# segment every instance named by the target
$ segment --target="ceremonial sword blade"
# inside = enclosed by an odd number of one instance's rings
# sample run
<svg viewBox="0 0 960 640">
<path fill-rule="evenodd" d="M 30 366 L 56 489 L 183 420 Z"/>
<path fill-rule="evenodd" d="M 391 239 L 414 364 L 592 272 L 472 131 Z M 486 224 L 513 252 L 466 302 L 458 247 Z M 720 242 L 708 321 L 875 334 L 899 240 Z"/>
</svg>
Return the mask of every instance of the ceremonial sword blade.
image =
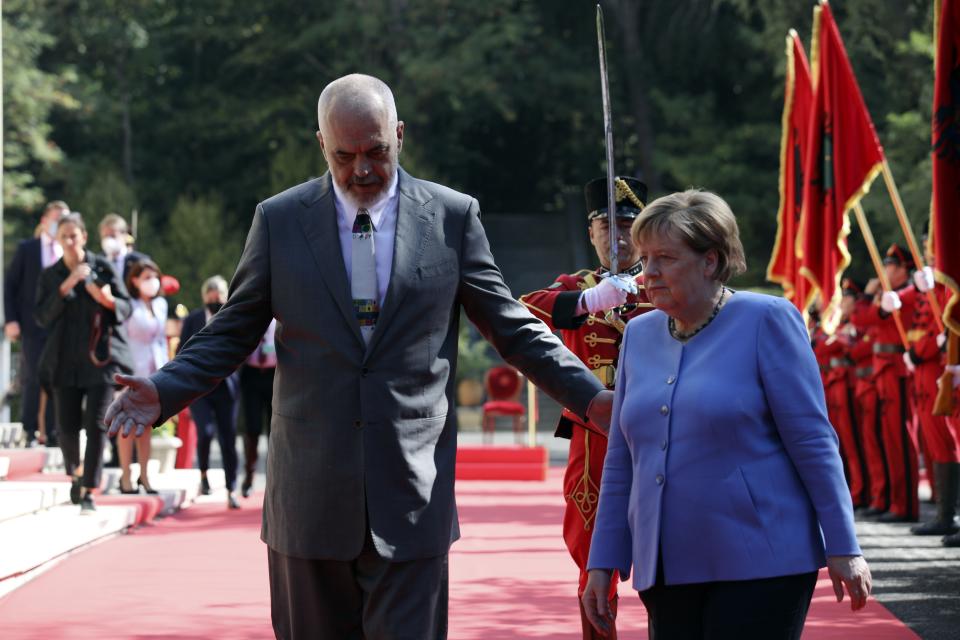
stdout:
<svg viewBox="0 0 960 640">
<path fill-rule="evenodd" d="M 610 272 L 613 276 L 619 272 L 617 241 L 618 230 L 616 219 L 615 180 L 612 120 L 605 43 L 605 33 L 602 9 L 598 3 L 596 18 L 603 112 L 607 166 L 607 181 L 608 203 L 607 209 L 609 233 L 609 250 Z"/>
</svg>

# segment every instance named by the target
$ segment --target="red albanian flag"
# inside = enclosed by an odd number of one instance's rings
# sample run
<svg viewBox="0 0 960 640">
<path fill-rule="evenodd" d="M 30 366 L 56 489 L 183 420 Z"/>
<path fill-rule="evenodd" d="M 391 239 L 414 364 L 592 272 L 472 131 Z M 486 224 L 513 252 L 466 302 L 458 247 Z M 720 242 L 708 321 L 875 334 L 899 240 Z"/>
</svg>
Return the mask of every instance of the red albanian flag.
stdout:
<svg viewBox="0 0 960 640">
<path fill-rule="evenodd" d="M 785 297 L 789 299 L 802 311 L 807 297 L 808 282 L 800 273 L 796 250 L 796 241 L 802 206 L 803 186 L 803 160 L 806 154 L 808 130 L 813 97 L 813 91 L 807 59 L 801 42 L 796 32 L 791 29 L 786 40 L 786 79 L 782 126 L 779 185 L 780 204 L 777 216 L 778 228 L 776 240 L 767 271 L 767 279 L 780 284 L 783 288 Z"/>
<path fill-rule="evenodd" d="M 956 0 L 942 0 L 937 36 L 936 64 L 932 128 L 933 179 L 932 222 L 937 279 L 948 287 L 952 294 L 943 314 L 944 324 L 956 333 L 960 333 L 960 234 L 960 3 Z"/>
<path fill-rule="evenodd" d="M 811 47 L 814 94 L 808 133 L 808 151 L 804 161 L 805 180 L 800 228 L 797 243 L 801 274 L 809 280 L 811 287 L 806 300 L 807 305 L 819 293 L 823 328 L 831 334 L 839 319 L 840 283 L 843 271 L 851 263 L 846 240 L 850 230 L 848 213 L 868 191 L 872 182 L 881 170 L 883 152 L 851 66 L 829 5 L 823 1 L 814 11 L 813 41 Z"/>
</svg>

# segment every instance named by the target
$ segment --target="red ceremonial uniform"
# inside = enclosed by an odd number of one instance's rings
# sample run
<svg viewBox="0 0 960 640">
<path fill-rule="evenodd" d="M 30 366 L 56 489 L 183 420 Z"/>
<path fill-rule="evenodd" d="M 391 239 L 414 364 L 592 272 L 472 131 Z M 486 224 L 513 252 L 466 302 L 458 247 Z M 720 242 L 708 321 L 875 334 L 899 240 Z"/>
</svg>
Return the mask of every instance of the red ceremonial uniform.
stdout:
<svg viewBox="0 0 960 640">
<path fill-rule="evenodd" d="M 535 315 L 546 323 L 552 330 L 559 331 L 565 345 L 581 359 L 609 389 L 613 388 L 624 323 L 631 318 L 650 309 L 643 290 L 637 296 L 629 295 L 618 320 L 610 313 L 575 315 L 582 291 L 597 285 L 602 271 L 583 270 L 573 274 L 559 276 L 550 287 L 521 296 L 520 301 Z M 583 593 L 587 576 L 586 569 L 598 500 L 601 475 L 607 444 L 606 436 L 565 408 L 556 431 L 557 436 L 571 439 L 569 457 L 564 480 L 564 495 L 566 502 L 563 533 L 569 552 L 580 569 L 579 596 Z M 617 572 L 614 572 L 611 599 L 616 595 Z M 642 276 L 637 276 L 638 283 L 642 283 Z"/>
<path fill-rule="evenodd" d="M 811 344 L 819 369 L 822 383 L 825 390 L 827 385 L 827 375 L 829 368 L 829 355 L 826 349 L 826 342 L 829 336 L 824 332 L 818 322 L 814 327 L 811 334 Z"/>
<path fill-rule="evenodd" d="M 960 462 L 960 442 L 954 430 L 944 417 L 932 415 L 938 389 L 937 381 L 943 372 L 945 362 L 944 353 L 937 344 L 938 327 L 927 295 L 918 293 L 908 337 L 910 341 L 910 357 L 915 366 L 913 378 L 918 425 L 930 458 L 925 462 L 946 463 Z M 938 286 L 936 290 L 942 308 L 947 300 L 942 286 Z"/>
<path fill-rule="evenodd" d="M 833 335 L 828 337 L 817 346 L 819 353 L 818 360 L 822 360 L 821 371 L 825 371 L 825 394 L 829 418 L 838 435 L 842 457 L 854 506 L 864 506 L 867 501 L 867 473 L 865 460 L 863 454 L 859 427 L 856 418 L 854 394 L 854 363 L 849 353 L 856 336 L 856 330 L 850 322 L 844 322 Z"/>
<path fill-rule="evenodd" d="M 865 330 L 855 325 L 856 335 L 849 349 L 849 356 L 853 362 L 855 382 L 854 387 L 855 406 L 861 442 L 863 447 L 863 455 L 868 477 L 868 506 L 880 511 L 886 511 L 889 507 L 889 485 L 887 465 L 883 442 L 883 432 L 878 409 L 879 401 L 873 377 L 873 347 L 876 331 L 874 327 Z"/>
<path fill-rule="evenodd" d="M 856 307 L 853 318 L 855 325 L 863 327 L 875 327 L 876 337 L 873 347 L 872 367 L 879 401 L 879 410 L 889 481 L 889 511 L 894 515 L 909 519 L 919 518 L 918 489 L 918 461 L 915 442 L 908 429 L 911 422 L 907 372 L 903 359 L 904 348 L 893 315 L 882 311 L 878 305 L 860 302 Z M 902 305 L 900 316 L 906 328 L 913 314 L 918 292 L 910 284 L 898 290 Z"/>
</svg>

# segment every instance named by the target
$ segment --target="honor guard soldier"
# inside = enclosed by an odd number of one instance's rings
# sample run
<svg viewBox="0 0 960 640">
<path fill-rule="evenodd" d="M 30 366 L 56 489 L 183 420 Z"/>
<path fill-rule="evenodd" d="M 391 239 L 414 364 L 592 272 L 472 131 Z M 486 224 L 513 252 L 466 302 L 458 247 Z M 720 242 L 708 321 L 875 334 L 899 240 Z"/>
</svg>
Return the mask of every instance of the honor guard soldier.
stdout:
<svg viewBox="0 0 960 640">
<path fill-rule="evenodd" d="M 843 304 L 852 306 L 850 314 L 855 333 L 848 352 L 853 363 L 854 383 L 853 394 L 857 428 L 862 448 L 867 480 L 864 516 L 877 516 L 889 510 L 889 485 L 887 465 L 883 442 L 883 433 L 879 410 L 879 401 L 873 377 L 873 345 L 876 340 L 876 326 L 860 327 L 852 321 L 858 307 L 871 305 L 870 300 L 865 297 L 862 284 L 847 277 L 843 282 Z"/>
<path fill-rule="evenodd" d="M 867 472 L 858 422 L 856 416 L 854 394 L 854 362 L 850 354 L 857 337 L 856 329 L 851 320 L 855 299 L 847 294 L 847 288 L 843 285 L 843 297 L 841 303 L 841 322 L 834 334 L 826 338 L 822 350 L 826 356 L 825 394 L 829 418 L 838 435 L 847 478 L 854 507 L 866 507 L 868 490 Z M 850 284 L 845 280 L 842 285 Z"/>
<path fill-rule="evenodd" d="M 903 356 L 905 349 L 893 314 L 898 313 L 905 328 L 912 318 L 917 296 L 916 289 L 910 284 L 910 273 L 914 266 L 913 258 L 895 242 L 889 248 L 883 261 L 892 291 L 880 292 L 878 280 L 871 280 L 864 291 L 869 295 L 875 295 L 874 304 L 860 305 L 854 312 L 854 323 L 862 327 L 876 326 L 876 339 L 873 345 L 873 373 L 880 405 L 879 409 L 889 480 L 890 501 L 888 513 L 881 515 L 880 520 L 886 522 L 915 522 L 919 519 L 918 488 L 918 459 L 915 444 L 908 430 L 912 420 L 908 391 L 909 379 Z"/>
<path fill-rule="evenodd" d="M 566 346 L 581 358 L 607 388 L 613 388 L 623 329 L 629 319 L 652 308 L 642 290 L 638 251 L 631 241 L 630 228 L 645 205 L 647 194 L 646 185 L 632 178 L 616 177 L 617 254 L 619 265 L 630 265 L 616 278 L 636 282 L 637 293 L 627 293 L 608 273 L 610 261 L 607 178 L 597 178 L 584 187 L 589 237 L 601 264 L 601 268 L 560 275 L 550 287 L 521 296 L 520 301 L 552 329 L 560 332 Z M 569 458 L 564 480 L 564 495 L 566 502 L 563 533 L 569 552 L 580 569 L 578 600 L 586 584 L 586 569 L 607 443 L 605 434 L 570 411 L 564 410 L 555 435 L 570 439 Z M 586 617 L 580 604 L 583 638 L 599 637 Z M 612 611 L 616 610 L 617 575 L 615 571 L 610 590 Z M 612 628 L 607 638 L 616 638 L 616 630 Z"/>
<path fill-rule="evenodd" d="M 937 505 L 937 515 L 935 520 L 914 526 L 911 530 L 916 535 L 947 535 L 957 533 L 958 527 L 954 522 L 960 477 L 960 440 L 945 417 L 933 415 L 933 410 L 938 390 L 937 381 L 945 369 L 944 337 L 937 324 L 927 293 L 932 290 L 937 297 L 940 307 L 944 308 L 947 296 L 945 286 L 935 286 L 932 268 L 926 267 L 914 272 L 914 286 L 922 295 L 918 295 L 908 335 L 910 347 L 905 360 L 914 370 L 913 377 L 917 417 L 920 433 L 926 446 L 924 452 L 928 473 L 932 466 L 932 482 Z"/>
</svg>

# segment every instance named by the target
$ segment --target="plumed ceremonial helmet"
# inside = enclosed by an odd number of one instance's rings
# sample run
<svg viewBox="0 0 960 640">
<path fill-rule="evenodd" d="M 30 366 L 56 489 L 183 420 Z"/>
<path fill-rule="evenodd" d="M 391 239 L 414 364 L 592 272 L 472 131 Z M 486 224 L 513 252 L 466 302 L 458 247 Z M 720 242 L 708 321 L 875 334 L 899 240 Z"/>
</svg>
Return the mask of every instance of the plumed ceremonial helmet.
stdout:
<svg viewBox="0 0 960 640">
<path fill-rule="evenodd" d="M 647 199 L 647 187 L 643 182 L 631 177 L 623 177 L 617 176 L 615 182 L 616 214 L 618 218 L 635 219 L 646 205 Z M 584 191 L 588 221 L 607 215 L 608 202 L 607 177 L 602 177 L 590 181 L 584 186 Z"/>
<path fill-rule="evenodd" d="M 883 264 L 892 264 L 904 266 L 909 270 L 916 269 L 915 264 L 911 254 L 902 247 L 896 243 L 892 243 L 889 247 L 883 260 Z"/>
</svg>

